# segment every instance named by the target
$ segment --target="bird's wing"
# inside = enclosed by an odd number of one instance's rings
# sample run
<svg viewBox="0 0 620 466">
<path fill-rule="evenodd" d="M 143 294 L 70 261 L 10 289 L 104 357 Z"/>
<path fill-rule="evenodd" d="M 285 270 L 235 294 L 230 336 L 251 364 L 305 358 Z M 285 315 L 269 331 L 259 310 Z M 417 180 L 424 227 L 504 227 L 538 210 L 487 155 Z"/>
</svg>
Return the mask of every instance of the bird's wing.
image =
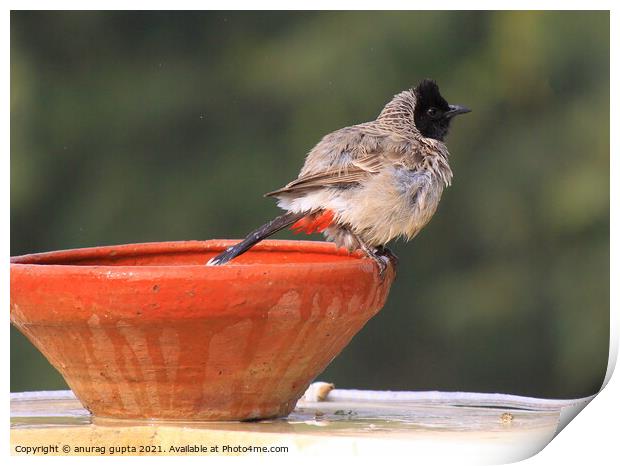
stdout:
<svg viewBox="0 0 620 466">
<path fill-rule="evenodd" d="M 299 177 L 280 189 L 265 194 L 265 196 L 275 196 L 285 193 L 295 193 L 329 186 L 358 184 L 366 179 L 367 177 L 379 172 L 388 157 L 382 154 L 374 153 L 370 153 L 358 158 L 351 160 L 345 165 L 319 172 L 306 174 Z"/>
</svg>

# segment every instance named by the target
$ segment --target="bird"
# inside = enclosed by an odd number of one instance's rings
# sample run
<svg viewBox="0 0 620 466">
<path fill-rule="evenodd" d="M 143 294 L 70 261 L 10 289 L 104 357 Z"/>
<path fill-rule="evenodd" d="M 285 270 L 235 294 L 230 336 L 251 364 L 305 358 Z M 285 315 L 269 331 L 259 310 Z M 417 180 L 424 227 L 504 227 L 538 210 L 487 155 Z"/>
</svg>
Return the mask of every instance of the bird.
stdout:
<svg viewBox="0 0 620 466">
<path fill-rule="evenodd" d="M 298 177 L 283 187 L 264 195 L 276 198 L 278 206 L 286 212 L 249 233 L 241 242 L 226 249 L 209 261 L 207 265 L 220 266 L 250 249 L 254 244 L 289 226 L 296 233 L 322 233 L 329 240 L 351 252 L 359 249 L 376 263 L 382 278 L 390 261 L 396 266 L 398 259 L 385 245 L 398 236 L 410 241 L 426 226 L 435 213 L 445 188 L 451 185 L 453 174 L 449 162 L 449 154 L 445 140 L 454 117 L 472 111 L 465 106 L 449 104 L 442 96 L 436 81 L 425 78 L 415 86 L 397 94 L 385 105 L 375 120 L 343 128 L 325 135 L 307 155 Z"/>
</svg>

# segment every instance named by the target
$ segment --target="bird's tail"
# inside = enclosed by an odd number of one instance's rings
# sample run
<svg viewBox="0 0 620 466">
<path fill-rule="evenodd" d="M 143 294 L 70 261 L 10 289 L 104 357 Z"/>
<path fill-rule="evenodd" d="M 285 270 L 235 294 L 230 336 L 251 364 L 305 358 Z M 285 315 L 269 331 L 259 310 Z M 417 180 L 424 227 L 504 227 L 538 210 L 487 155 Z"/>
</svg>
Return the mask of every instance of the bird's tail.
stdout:
<svg viewBox="0 0 620 466">
<path fill-rule="evenodd" d="M 221 265 L 226 263 L 250 249 L 253 245 L 300 220 L 307 215 L 307 212 L 298 213 L 288 212 L 279 216 L 248 234 L 244 240 L 228 248 L 218 255 L 208 261 L 207 265 Z"/>
</svg>

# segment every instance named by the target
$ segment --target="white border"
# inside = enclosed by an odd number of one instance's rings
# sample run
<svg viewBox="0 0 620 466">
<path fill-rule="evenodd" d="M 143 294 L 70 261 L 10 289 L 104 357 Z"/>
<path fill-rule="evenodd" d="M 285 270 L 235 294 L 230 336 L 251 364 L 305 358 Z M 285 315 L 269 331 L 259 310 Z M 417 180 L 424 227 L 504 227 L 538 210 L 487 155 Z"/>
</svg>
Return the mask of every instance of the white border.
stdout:
<svg viewBox="0 0 620 466">
<path fill-rule="evenodd" d="M 179 0 L 173 3 L 158 1 L 145 2 L 109 0 L 88 2 L 64 1 L 54 2 L 53 8 L 47 1 L 8 1 L 10 9 L 104 9 L 108 10 L 147 9 L 212 9 L 216 10 L 249 9 L 321 9 L 326 10 L 355 8 L 368 10 L 409 9 L 431 10 L 468 8 L 480 10 L 493 9 L 553 9 L 557 10 L 584 9 L 611 10 L 611 83 L 617 82 L 620 76 L 617 70 L 618 33 L 619 21 L 610 1 L 591 1 L 587 3 L 569 0 L 561 1 L 531 1 L 509 2 L 473 1 L 463 2 L 443 1 L 440 8 L 436 3 L 386 0 L 379 3 L 363 1 L 337 1 L 289 2 L 277 1 L 220 3 Z M 599 464 L 608 464 L 618 457 L 617 436 L 620 393 L 618 378 L 610 380 L 617 358 L 618 348 L 618 290 L 617 285 L 611 289 L 611 317 L 610 362 L 605 381 L 609 382 L 600 395 L 542 452 L 526 461 L 522 464 Z M 9 162 L 10 144 L 10 89 L 8 80 L 10 75 L 10 12 L 6 9 L 2 19 L 2 53 L 5 72 L 3 89 L 5 149 L 2 153 L 2 179 L 1 188 L 4 200 L 2 207 L 3 218 L 10 219 L 9 201 L 10 166 Z M 618 231 L 618 212 L 619 188 L 611 182 L 611 283 L 620 283 L 617 265 L 619 257 L 619 251 L 615 241 Z M 612 84 L 611 100 L 611 176 L 618 175 L 618 139 L 614 132 L 617 126 L 618 93 Z M 2 230 L 4 259 L 1 287 L 2 294 L 8 309 L 9 287 L 8 259 L 9 255 L 9 230 L 6 225 Z M 150 463 L 162 461 L 168 463 L 171 459 L 160 457 L 130 458 L 115 457 L 115 462 L 119 464 L 139 462 Z M 235 461 L 267 462 L 274 463 L 285 462 L 290 465 L 292 457 L 270 458 L 247 457 L 231 459 Z M 8 374 L 9 348 L 9 326 L 5 325 L 2 330 L 5 343 L 3 350 L 4 374 Z M 71 462 L 98 461 L 94 458 L 47 457 L 44 461 L 57 464 Z M 182 461 L 218 463 L 229 459 L 221 457 L 186 457 Z M 3 454 L 8 456 L 8 397 L 5 406 L 5 429 Z M 7 456 L 9 462 L 36 461 L 41 459 Z M 317 461 L 312 459 L 295 457 L 294 462 Z M 9 392 L 8 378 L 4 377 L 2 382 L 6 388 L 5 393 Z M 408 461 L 416 461 L 414 451 Z"/>
</svg>

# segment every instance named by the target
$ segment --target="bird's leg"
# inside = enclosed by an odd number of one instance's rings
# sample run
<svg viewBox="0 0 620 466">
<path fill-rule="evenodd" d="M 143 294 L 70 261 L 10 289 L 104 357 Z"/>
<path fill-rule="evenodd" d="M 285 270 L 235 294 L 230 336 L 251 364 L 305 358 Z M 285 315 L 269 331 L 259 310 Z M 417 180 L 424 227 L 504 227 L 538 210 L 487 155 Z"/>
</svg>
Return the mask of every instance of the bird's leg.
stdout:
<svg viewBox="0 0 620 466">
<path fill-rule="evenodd" d="M 369 257 L 376 262 L 379 268 L 379 274 L 381 279 L 383 280 L 388 263 L 389 259 L 388 257 L 383 255 L 377 254 L 377 248 L 372 247 L 367 244 L 357 235 L 353 234 L 363 252 Z"/>
<path fill-rule="evenodd" d="M 377 249 L 377 254 L 387 257 L 393 264 L 396 267 L 399 263 L 399 259 L 390 249 L 385 246 L 379 246 Z"/>
</svg>

